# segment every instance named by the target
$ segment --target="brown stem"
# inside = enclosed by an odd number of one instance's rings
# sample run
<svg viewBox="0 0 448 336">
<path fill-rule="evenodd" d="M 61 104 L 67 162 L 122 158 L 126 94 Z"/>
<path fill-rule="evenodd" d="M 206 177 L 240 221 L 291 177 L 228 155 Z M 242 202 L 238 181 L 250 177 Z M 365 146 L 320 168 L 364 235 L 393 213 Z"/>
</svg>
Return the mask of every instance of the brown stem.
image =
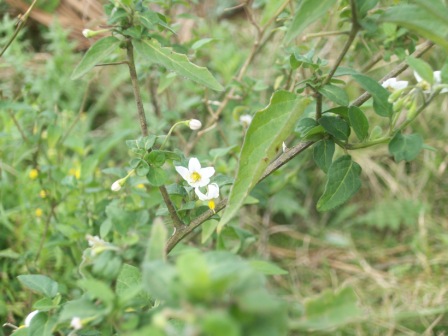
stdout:
<svg viewBox="0 0 448 336">
<path fill-rule="evenodd" d="M 127 49 L 127 53 L 128 63 L 130 74 L 132 85 L 138 113 L 141 131 L 143 136 L 148 136 L 147 122 L 143 105 L 141 97 L 140 90 L 138 83 L 138 79 L 135 66 L 134 57 L 133 46 L 131 40 L 128 40 L 126 44 Z"/>
<path fill-rule="evenodd" d="M 185 226 L 182 221 L 181 221 L 173 204 L 165 187 L 166 186 L 160 186 L 159 189 L 170 214 L 171 219 L 173 220 L 173 224 L 176 229 L 176 232 L 181 229 L 185 227 Z"/>
</svg>

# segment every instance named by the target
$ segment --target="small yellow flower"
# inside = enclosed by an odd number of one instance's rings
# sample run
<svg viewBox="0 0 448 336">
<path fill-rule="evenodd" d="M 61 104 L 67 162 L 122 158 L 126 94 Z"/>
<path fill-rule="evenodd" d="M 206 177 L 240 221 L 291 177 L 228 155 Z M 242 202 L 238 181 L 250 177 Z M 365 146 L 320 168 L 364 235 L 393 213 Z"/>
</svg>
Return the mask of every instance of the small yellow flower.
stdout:
<svg viewBox="0 0 448 336">
<path fill-rule="evenodd" d="M 69 175 L 73 176 L 77 179 L 79 179 L 81 175 L 81 171 L 80 168 L 70 168 L 69 173 Z"/>
<path fill-rule="evenodd" d="M 136 188 L 141 189 L 145 189 L 145 185 L 142 183 L 140 183 L 136 185 Z"/>
<path fill-rule="evenodd" d="M 45 190 L 41 190 L 39 193 L 39 196 L 43 199 L 47 197 L 47 192 Z"/>
<path fill-rule="evenodd" d="M 37 208 L 35 211 L 35 216 L 39 218 L 43 215 L 43 212 L 41 208 Z"/>
<path fill-rule="evenodd" d="M 29 177 L 31 180 L 35 180 L 38 177 L 39 173 L 37 169 L 32 169 L 29 173 Z"/>
</svg>

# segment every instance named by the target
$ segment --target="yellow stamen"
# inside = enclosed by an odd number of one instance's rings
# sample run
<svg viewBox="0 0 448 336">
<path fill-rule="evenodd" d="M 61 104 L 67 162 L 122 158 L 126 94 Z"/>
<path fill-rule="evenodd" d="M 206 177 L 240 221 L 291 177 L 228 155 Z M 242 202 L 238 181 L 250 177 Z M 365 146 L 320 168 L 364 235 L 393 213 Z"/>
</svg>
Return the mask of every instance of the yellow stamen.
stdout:
<svg viewBox="0 0 448 336">
<path fill-rule="evenodd" d="M 197 182 L 201 179 L 201 175 L 197 172 L 193 172 L 190 177 L 192 181 L 193 182 Z"/>
<path fill-rule="evenodd" d="M 209 208 L 214 212 L 212 213 L 216 213 L 215 210 L 215 204 L 214 200 L 209 200 L 208 203 Z"/>
</svg>

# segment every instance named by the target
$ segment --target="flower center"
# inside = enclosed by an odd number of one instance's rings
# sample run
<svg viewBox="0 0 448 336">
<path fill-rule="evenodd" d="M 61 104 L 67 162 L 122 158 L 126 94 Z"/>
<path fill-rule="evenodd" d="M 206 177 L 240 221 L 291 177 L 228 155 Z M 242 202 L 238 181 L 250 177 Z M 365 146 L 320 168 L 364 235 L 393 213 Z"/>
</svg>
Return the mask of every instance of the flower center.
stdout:
<svg viewBox="0 0 448 336">
<path fill-rule="evenodd" d="M 197 182 L 201 179 L 201 175 L 197 172 L 192 172 L 194 173 L 191 173 L 190 177 L 192 181 L 193 182 Z"/>
</svg>

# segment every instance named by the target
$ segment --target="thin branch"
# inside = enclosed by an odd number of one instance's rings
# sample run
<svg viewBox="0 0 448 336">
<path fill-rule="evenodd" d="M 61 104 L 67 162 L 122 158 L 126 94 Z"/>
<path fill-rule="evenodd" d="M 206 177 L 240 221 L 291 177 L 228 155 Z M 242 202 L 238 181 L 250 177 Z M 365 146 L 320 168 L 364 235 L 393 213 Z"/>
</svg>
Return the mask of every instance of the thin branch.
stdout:
<svg viewBox="0 0 448 336">
<path fill-rule="evenodd" d="M 17 119 L 16 119 L 14 114 L 8 109 L 7 112 L 10 116 L 18 130 L 21 135 L 22 139 L 28 144 L 30 144 L 30 142 L 28 138 L 25 134 Z"/>
<path fill-rule="evenodd" d="M 119 62 L 103 63 L 97 64 L 95 65 L 96 67 L 107 66 L 121 65 L 125 64 L 127 65 L 129 64 L 128 61 L 121 61 Z"/>
<path fill-rule="evenodd" d="M 20 31 L 22 29 L 26 22 L 31 12 L 37 1 L 38 0 L 34 0 L 26 12 L 23 16 L 19 17 L 19 21 L 17 25 L 16 29 L 13 34 L 4 47 L 0 53 L 0 57 L 4 56 L 3 55 L 15 39 Z"/>
<path fill-rule="evenodd" d="M 137 107 L 140 125 L 141 131 L 143 136 L 148 136 L 147 122 L 143 105 L 141 97 L 140 90 L 138 83 L 138 79 L 135 66 L 134 57 L 133 46 L 131 40 L 128 40 L 126 44 L 127 51 L 128 63 L 132 84 L 136 103 Z"/>
<path fill-rule="evenodd" d="M 183 229 L 185 226 L 182 221 L 181 221 L 173 204 L 165 187 L 166 186 L 160 186 L 159 189 L 170 214 L 171 219 L 173 220 L 173 224 L 176 230 L 176 232 L 179 230 Z"/>
<path fill-rule="evenodd" d="M 158 84 L 156 80 L 155 80 L 153 76 L 149 76 L 149 88 L 150 92 L 151 102 L 152 103 L 155 115 L 160 118 L 162 117 L 160 106 L 158 99 L 157 92 L 157 88 Z"/>
</svg>

